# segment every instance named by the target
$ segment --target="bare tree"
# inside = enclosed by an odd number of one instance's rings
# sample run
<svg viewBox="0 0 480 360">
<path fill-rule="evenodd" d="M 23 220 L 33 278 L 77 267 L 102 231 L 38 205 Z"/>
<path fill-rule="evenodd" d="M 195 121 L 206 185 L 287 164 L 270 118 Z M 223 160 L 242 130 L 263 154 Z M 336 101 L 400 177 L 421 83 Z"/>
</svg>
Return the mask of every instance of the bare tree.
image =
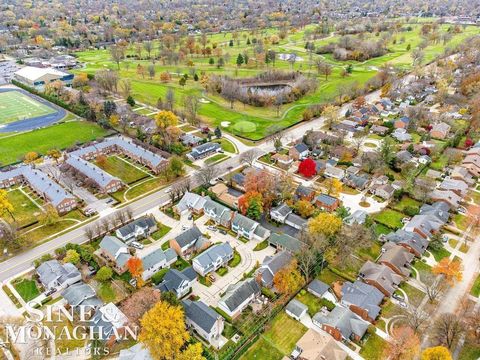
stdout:
<svg viewBox="0 0 480 360">
<path fill-rule="evenodd" d="M 439 316 L 433 325 L 433 335 L 438 342 L 442 344 L 451 349 L 454 344 L 464 335 L 465 331 L 465 324 L 463 319 L 452 313 L 447 313 Z"/>
<path fill-rule="evenodd" d="M 214 166 L 208 165 L 200 169 L 199 169 L 195 175 L 196 180 L 201 183 L 200 184 L 208 186 L 209 185 L 211 180 L 215 178 L 217 174 L 217 170 Z"/>
<path fill-rule="evenodd" d="M 110 55 L 112 59 L 117 65 L 117 68 L 119 71 L 120 67 L 120 63 L 124 58 L 125 54 L 124 49 L 123 47 L 116 45 L 114 45 L 110 47 Z"/>
<path fill-rule="evenodd" d="M 430 317 L 430 315 L 422 310 L 418 308 L 415 308 L 411 307 L 409 313 L 408 311 L 407 318 L 408 324 L 414 331 L 417 334 L 423 331 Z"/>
<path fill-rule="evenodd" d="M 249 150 L 248 150 L 241 154 L 240 157 L 241 162 L 248 164 L 250 166 L 254 165 L 253 164 L 256 160 L 258 156 L 257 152 L 253 149 Z"/>
<path fill-rule="evenodd" d="M 128 79 L 122 79 L 119 84 L 120 90 L 124 98 L 128 98 L 130 96 L 132 89 L 131 81 Z"/>
<path fill-rule="evenodd" d="M 172 88 L 168 88 L 165 97 L 165 101 L 168 107 L 168 110 L 173 111 L 174 106 L 175 102 L 175 94 Z"/>
<path fill-rule="evenodd" d="M 95 237 L 95 233 L 93 227 L 90 227 L 90 226 L 86 228 L 84 232 L 86 237 L 87 237 L 89 241 L 92 241 Z"/>
<path fill-rule="evenodd" d="M 151 56 L 151 52 L 153 51 L 153 45 L 151 41 L 146 41 L 143 43 L 145 51 L 148 53 L 148 57 L 150 60 Z"/>
<path fill-rule="evenodd" d="M 425 271 L 421 271 L 419 275 L 420 275 L 422 287 L 428 297 L 430 302 L 434 302 L 446 287 L 446 283 L 443 277 L 435 275 L 430 272 Z"/>
<path fill-rule="evenodd" d="M 184 99 L 184 106 L 186 113 L 188 122 L 194 126 L 198 126 L 199 124 L 199 120 L 197 116 L 200 107 L 200 103 L 198 97 L 194 95 L 187 95 Z"/>
<path fill-rule="evenodd" d="M 282 146 L 282 140 L 284 136 L 284 132 L 282 130 L 283 128 L 279 125 L 275 124 L 270 126 L 267 129 L 267 134 L 268 140 L 272 143 L 276 150 L 277 151 L 281 150 Z"/>
<path fill-rule="evenodd" d="M 126 217 L 128 221 L 133 219 L 133 210 L 129 207 L 127 207 L 123 210 L 125 210 Z"/>
</svg>

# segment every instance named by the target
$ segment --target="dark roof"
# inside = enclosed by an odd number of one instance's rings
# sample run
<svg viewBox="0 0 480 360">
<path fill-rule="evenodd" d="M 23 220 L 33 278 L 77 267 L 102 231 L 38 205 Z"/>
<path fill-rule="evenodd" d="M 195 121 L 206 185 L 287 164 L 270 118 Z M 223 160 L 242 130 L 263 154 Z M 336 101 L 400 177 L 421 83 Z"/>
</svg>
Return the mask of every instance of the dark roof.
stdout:
<svg viewBox="0 0 480 360">
<path fill-rule="evenodd" d="M 400 229 L 395 232 L 389 233 L 391 234 L 386 235 L 386 240 L 398 244 L 404 244 L 409 246 L 417 252 L 417 253 L 422 254 L 424 253 L 428 245 L 428 240 L 424 238 L 416 232 L 411 232 Z"/>
<path fill-rule="evenodd" d="M 261 290 L 259 284 L 253 279 L 250 279 L 241 281 L 234 285 L 229 286 L 225 295 L 219 300 L 223 302 L 229 310 L 233 312 L 247 299 L 253 294 L 258 294 Z"/>
<path fill-rule="evenodd" d="M 309 188 L 302 185 L 299 185 L 296 190 L 295 193 L 296 196 L 300 196 L 307 197 L 314 193 L 314 190 Z"/>
<path fill-rule="evenodd" d="M 182 248 L 187 245 L 189 245 L 194 243 L 203 235 L 195 224 L 194 226 L 175 237 L 176 240 L 179 246 Z"/>
<path fill-rule="evenodd" d="M 317 196 L 315 200 L 321 203 L 325 204 L 329 206 L 335 204 L 338 200 L 338 199 L 329 195 L 325 194 L 321 194 Z"/>
<path fill-rule="evenodd" d="M 121 235 L 125 237 L 134 232 L 136 227 L 144 228 L 145 229 L 155 227 L 156 223 L 154 218 L 150 216 L 146 216 L 135 220 L 117 230 Z"/>
<path fill-rule="evenodd" d="M 286 234 L 283 234 L 273 233 L 268 240 L 270 244 L 281 247 L 292 253 L 296 253 L 300 251 L 305 244 L 303 243 L 299 240 L 293 237 Z"/>
<path fill-rule="evenodd" d="M 297 299 L 292 299 L 287 305 L 285 310 L 291 313 L 297 317 L 299 317 L 308 310 L 308 307 Z"/>
<path fill-rule="evenodd" d="M 342 296 L 342 301 L 348 304 L 352 304 L 357 306 L 368 311 L 369 316 L 374 320 L 379 314 L 381 309 L 379 305 L 380 305 L 384 297 L 383 293 L 376 288 L 372 286 L 361 281 L 356 281 L 353 283 L 347 281 L 343 285 L 341 290 Z"/>
<path fill-rule="evenodd" d="M 309 150 L 306 144 L 302 143 L 299 143 L 294 146 L 296 150 L 300 153 L 304 152 Z"/>
<path fill-rule="evenodd" d="M 233 181 L 238 184 L 238 185 L 243 186 L 245 179 L 245 175 L 241 173 L 237 173 L 232 176 L 232 181 Z"/>
<path fill-rule="evenodd" d="M 329 286 L 321 281 L 317 279 L 313 279 L 315 280 L 311 281 L 307 288 L 309 290 L 317 294 L 322 295 L 325 293 L 329 290 Z"/>
<path fill-rule="evenodd" d="M 206 332 L 210 333 L 216 322 L 222 316 L 201 301 L 184 300 L 182 301 L 185 312 L 185 316 L 194 323 Z"/>
<path fill-rule="evenodd" d="M 162 291 L 172 291 L 177 292 L 178 288 L 179 288 L 183 281 L 191 282 L 197 277 L 196 273 L 191 266 L 181 271 L 174 269 L 170 269 L 165 275 L 162 282 L 156 287 Z"/>
</svg>

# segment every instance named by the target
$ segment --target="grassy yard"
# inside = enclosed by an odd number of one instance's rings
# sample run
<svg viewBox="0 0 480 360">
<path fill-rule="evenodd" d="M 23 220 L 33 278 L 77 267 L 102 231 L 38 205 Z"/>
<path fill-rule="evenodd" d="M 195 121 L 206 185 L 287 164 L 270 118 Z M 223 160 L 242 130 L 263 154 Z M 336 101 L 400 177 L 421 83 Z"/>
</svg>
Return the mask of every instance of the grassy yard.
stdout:
<svg viewBox="0 0 480 360">
<path fill-rule="evenodd" d="M 386 209 L 381 212 L 374 215 L 373 214 L 373 219 L 378 223 L 382 224 L 392 229 L 398 229 L 402 227 L 402 223 L 401 220 L 406 216 L 402 213 L 394 210 L 388 209 Z"/>
<path fill-rule="evenodd" d="M 360 351 L 360 355 L 364 358 L 370 360 L 380 360 L 384 359 L 384 350 L 387 346 L 387 342 L 379 336 L 375 334 L 370 334 L 367 340 Z"/>
<path fill-rule="evenodd" d="M 296 297 L 297 301 L 298 300 L 307 306 L 309 315 L 312 316 L 319 312 L 324 305 L 327 309 L 332 310 L 335 305 L 327 300 L 318 298 L 312 294 L 305 290 L 302 290 Z"/>
<path fill-rule="evenodd" d="M 227 139 L 226 138 L 222 138 L 220 139 L 216 139 L 211 142 L 219 143 L 224 151 L 226 152 L 233 153 L 237 153 L 237 151 L 235 145 Z"/>
<path fill-rule="evenodd" d="M 40 154 L 44 154 L 49 150 L 54 148 L 63 149 L 73 145 L 87 142 L 107 135 L 108 131 L 94 123 L 83 121 L 72 121 L 58 124 L 36 130 L 2 138 L 0 142 L 0 163 L 7 165 L 19 161 L 28 151 L 34 151 Z"/>
<path fill-rule="evenodd" d="M 455 216 L 454 214 L 453 220 L 457 228 L 463 231 L 465 231 L 469 225 L 471 220 L 467 216 L 460 214 L 456 214 Z"/>
<path fill-rule="evenodd" d="M 57 317 L 54 322 L 45 322 L 45 326 L 49 327 L 55 335 L 55 343 L 56 351 L 61 352 L 59 353 L 72 352 L 73 354 L 73 350 L 84 346 L 85 340 L 70 339 L 66 339 L 65 334 L 67 330 L 69 334 L 73 334 L 74 327 L 70 321 L 66 317 L 62 316 L 61 322 L 60 320 L 59 322 Z"/>
<path fill-rule="evenodd" d="M 14 207 L 14 211 L 12 212 L 12 216 L 6 214 L 5 217 L 8 221 L 13 220 L 16 222 L 18 227 L 22 227 L 36 222 L 38 221 L 38 217 L 43 211 L 20 189 L 15 189 L 7 192 L 7 197 L 10 202 Z"/>
<path fill-rule="evenodd" d="M 207 164 L 211 164 L 215 163 L 220 162 L 227 159 L 230 156 L 223 154 L 216 154 L 204 160 L 204 163 Z"/>
<path fill-rule="evenodd" d="M 451 254 L 448 250 L 443 247 L 439 250 L 433 250 L 429 248 L 428 250 L 434 257 L 437 262 L 441 260 L 446 257 L 449 257 Z"/>
<path fill-rule="evenodd" d="M 476 360 L 480 359 L 480 345 L 475 344 L 467 341 L 464 345 L 458 357 L 458 360 Z"/>
<path fill-rule="evenodd" d="M 100 299 L 105 303 L 114 302 L 116 298 L 115 292 L 111 284 L 112 283 L 105 282 L 104 283 L 100 283 L 97 289 L 97 293 Z"/>
<path fill-rule="evenodd" d="M 424 298 L 425 294 L 424 292 L 412 286 L 405 282 L 404 282 L 400 285 L 400 289 L 401 289 L 407 294 L 409 301 L 409 303 L 415 306 L 418 306 Z"/>
<path fill-rule="evenodd" d="M 319 280 L 329 285 L 337 281 L 345 281 L 345 279 L 331 271 L 330 269 L 326 268 L 322 270 L 322 271 L 317 277 Z"/>
<path fill-rule="evenodd" d="M 413 263 L 413 268 L 418 271 L 421 272 L 431 272 L 433 268 L 424 262 L 420 260 L 416 260 L 414 264 Z"/>
<path fill-rule="evenodd" d="M 415 209 L 419 210 L 421 203 L 420 202 L 409 197 L 408 196 L 404 196 L 399 202 L 395 204 L 392 208 L 400 212 L 404 212 L 407 207 L 415 208 Z"/>
<path fill-rule="evenodd" d="M 480 275 L 478 275 L 470 291 L 470 294 L 476 297 L 479 297 L 480 295 Z"/>
<path fill-rule="evenodd" d="M 304 325 L 290 317 L 283 311 L 279 313 L 267 327 L 268 330 L 262 336 L 271 343 L 285 355 L 289 355 L 294 348 L 296 343 L 308 329 Z"/>
<path fill-rule="evenodd" d="M 132 165 L 129 161 L 123 159 L 115 155 L 106 158 L 105 161 L 96 161 L 96 165 L 101 168 L 105 171 L 112 175 L 117 177 L 127 184 L 131 184 L 136 182 L 142 179 L 151 176 Z"/>
<path fill-rule="evenodd" d="M 161 223 L 158 223 L 157 225 L 158 229 L 150 236 L 155 240 L 158 240 L 164 237 L 171 229 L 170 227 Z"/>
<path fill-rule="evenodd" d="M 241 261 L 241 257 L 240 253 L 236 250 L 234 250 L 234 255 L 232 259 L 228 262 L 228 266 L 232 268 L 233 268 L 239 265 Z"/>
<path fill-rule="evenodd" d="M 15 289 L 25 302 L 27 302 L 35 298 L 39 295 L 40 295 L 40 291 L 37 286 L 35 280 L 21 279 L 20 280 L 13 282 L 12 283 Z"/>
<path fill-rule="evenodd" d="M 371 246 L 367 248 L 363 248 L 358 250 L 357 253 L 362 259 L 375 261 L 379 256 L 381 254 L 382 244 L 380 241 L 373 241 Z"/>
<path fill-rule="evenodd" d="M 250 347 L 246 353 L 242 355 L 241 360 L 282 360 L 283 356 L 282 352 L 272 345 L 266 340 L 261 336 L 254 344 L 254 345 Z"/>
</svg>

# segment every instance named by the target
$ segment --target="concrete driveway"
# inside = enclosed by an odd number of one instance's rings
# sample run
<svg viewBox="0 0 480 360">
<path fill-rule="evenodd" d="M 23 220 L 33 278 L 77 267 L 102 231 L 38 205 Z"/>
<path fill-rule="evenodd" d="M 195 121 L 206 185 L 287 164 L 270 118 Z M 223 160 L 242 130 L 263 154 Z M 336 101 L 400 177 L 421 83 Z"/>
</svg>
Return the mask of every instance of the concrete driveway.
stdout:
<svg viewBox="0 0 480 360">
<path fill-rule="evenodd" d="M 361 210 L 365 211 L 370 214 L 382 211 L 388 204 L 388 200 L 381 203 L 376 201 L 373 197 L 368 197 L 365 190 L 362 193 L 354 195 L 347 194 L 341 193 L 339 198 L 343 201 L 343 206 L 350 208 L 350 214 L 357 210 Z M 368 207 L 364 207 L 360 206 L 360 202 L 364 196 L 367 196 L 366 201 L 371 205 Z"/>
</svg>

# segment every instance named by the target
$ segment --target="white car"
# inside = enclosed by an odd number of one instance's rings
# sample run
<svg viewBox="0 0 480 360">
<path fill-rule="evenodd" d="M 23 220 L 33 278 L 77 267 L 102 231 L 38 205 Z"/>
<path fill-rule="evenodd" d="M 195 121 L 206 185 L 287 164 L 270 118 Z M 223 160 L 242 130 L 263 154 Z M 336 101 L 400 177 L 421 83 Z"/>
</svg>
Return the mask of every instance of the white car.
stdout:
<svg viewBox="0 0 480 360">
<path fill-rule="evenodd" d="M 135 248 L 137 249 L 141 249 L 140 250 L 144 248 L 144 244 L 143 246 L 141 243 L 134 241 L 132 241 L 130 245 Z"/>
</svg>

